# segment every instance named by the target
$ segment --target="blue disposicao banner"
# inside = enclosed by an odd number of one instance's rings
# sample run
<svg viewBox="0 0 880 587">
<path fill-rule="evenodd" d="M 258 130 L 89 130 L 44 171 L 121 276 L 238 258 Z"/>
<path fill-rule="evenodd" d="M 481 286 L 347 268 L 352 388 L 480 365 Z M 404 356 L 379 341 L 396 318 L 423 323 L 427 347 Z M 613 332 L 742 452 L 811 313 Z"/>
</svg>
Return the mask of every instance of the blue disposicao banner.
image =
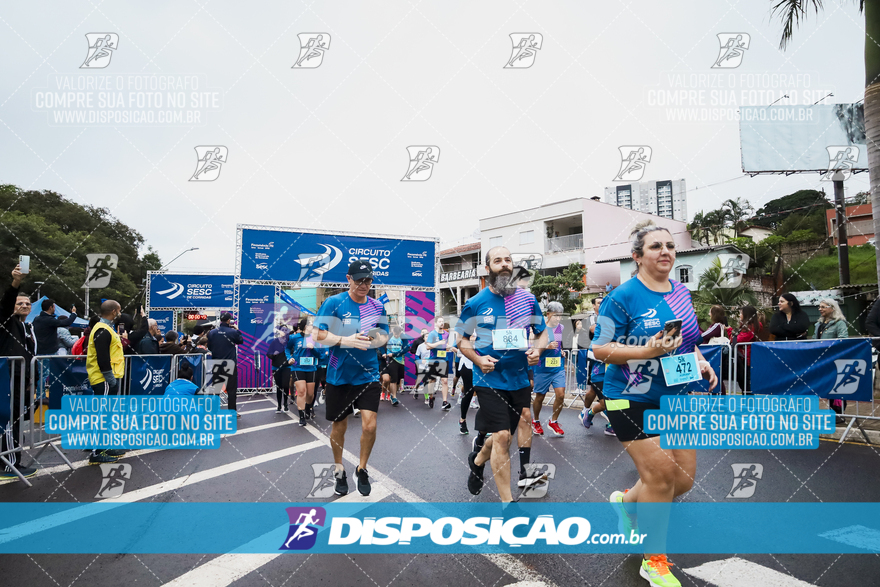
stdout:
<svg viewBox="0 0 880 587">
<path fill-rule="evenodd" d="M 166 387 L 170 382 L 171 363 L 172 355 L 153 355 L 141 356 L 135 355 L 130 357 L 128 377 L 130 382 L 129 395 L 163 395 Z"/>
<path fill-rule="evenodd" d="M 234 277 L 230 275 L 163 274 L 152 274 L 150 280 L 150 308 L 210 308 L 229 309 L 233 307 L 233 299 Z"/>
<path fill-rule="evenodd" d="M 784 342 L 756 343 L 752 345 L 751 387 L 754 394 L 816 395 L 823 398 L 857 401 L 872 401 L 872 361 L 870 340 L 854 338 L 847 339 L 818 340 L 803 342 Z"/>
<path fill-rule="evenodd" d="M 378 238 L 252 229 L 244 228 L 242 232 L 241 279 L 270 280 L 286 282 L 345 283 L 348 266 L 355 260 L 369 261 L 374 269 L 374 284 L 419 287 L 434 287 L 436 242 L 395 238 Z"/>
</svg>

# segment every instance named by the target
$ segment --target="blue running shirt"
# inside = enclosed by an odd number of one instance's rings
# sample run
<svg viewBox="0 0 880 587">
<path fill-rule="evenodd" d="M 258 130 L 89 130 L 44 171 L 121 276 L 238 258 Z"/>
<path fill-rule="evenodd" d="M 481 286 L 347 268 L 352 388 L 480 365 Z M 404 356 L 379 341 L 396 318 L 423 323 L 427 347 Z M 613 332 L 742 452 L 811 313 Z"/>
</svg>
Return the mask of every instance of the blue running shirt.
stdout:
<svg viewBox="0 0 880 587">
<path fill-rule="evenodd" d="M 547 348 L 541 355 L 539 363 L 533 367 L 534 373 L 555 373 L 564 369 L 564 360 L 561 353 L 562 348 L 552 349 Z M 556 342 L 562 347 L 563 327 L 561 323 L 548 332 L 548 343 Z M 547 364 L 558 363 L 558 366 L 549 366 Z"/>
<path fill-rule="evenodd" d="M 389 330 L 387 315 L 383 304 L 375 299 L 368 297 L 365 303 L 359 304 L 353 301 L 348 291 L 330 297 L 323 303 L 314 322 L 315 328 L 328 331 L 335 335 L 346 337 L 358 332 L 367 335 L 371 329 L 378 327 L 387 334 Z M 371 382 L 379 381 L 379 367 L 376 348 L 358 350 L 337 345 L 330 348 L 330 355 L 327 376 L 327 382 L 332 385 L 358 385 Z"/>
<path fill-rule="evenodd" d="M 300 332 L 290 337 L 286 347 L 286 355 L 288 359 L 295 358 L 295 362 L 290 366 L 291 371 L 309 372 L 313 372 L 317 370 L 317 366 L 319 354 L 315 349 L 308 349 L 307 344 L 313 341 L 310 336 L 307 340 Z M 308 365 L 303 363 L 309 363 Z"/>
<path fill-rule="evenodd" d="M 506 298 L 494 293 L 487 287 L 471 298 L 465 305 L 455 330 L 459 340 L 476 332 L 477 336 L 474 346 L 479 355 L 492 357 L 498 360 L 493 371 L 485 375 L 476 363 L 473 370 L 474 386 L 488 387 L 494 389 L 512 391 L 529 387 L 528 362 L 524 350 L 494 350 L 493 345 L 492 332 L 497 329 L 532 329 L 537 336 L 544 332 L 545 326 L 544 319 L 535 297 L 530 293 L 520 288 Z"/>
<path fill-rule="evenodd" d="M 675 319 L 682 319 L 682 345 L 672 354 L 684 354 L 693 352 L 701 337 L 689 290 L 678 281 L 670 280 L 672 291 L 664 293 L 654 292 L 645 286 L 638 278 L 634 277 L 613 290 L 602 303 L 594 335 L 594 344 L 598 346 L 614 341 L 623 344 L 644 346 L 649 338 L 664 328 L 665 322 Z M 628 361 L 626 365 L 607 364 L 604 382 L 603 394 L 610 399 L 626 399 L 659 405 L 661 395 L 678 395 L 687 389 L 688 385 L 666 386 L 659 357 L 653 359 Z"/>
</svg>

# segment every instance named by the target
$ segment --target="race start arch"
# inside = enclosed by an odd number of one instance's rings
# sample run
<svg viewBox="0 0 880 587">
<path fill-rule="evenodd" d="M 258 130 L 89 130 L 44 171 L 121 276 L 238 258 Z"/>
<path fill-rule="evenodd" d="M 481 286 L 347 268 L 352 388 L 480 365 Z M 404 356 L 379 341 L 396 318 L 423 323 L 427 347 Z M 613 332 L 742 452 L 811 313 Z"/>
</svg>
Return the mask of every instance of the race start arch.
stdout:
<svg viewBox="0 0 880 587">
<path fill-rule="evenodd" d="M 348 287 L 346 276 L 350 263 L 358 259 L 369 261 L 374 269 L 373 294 L 378 290 L 403 292 L 406 310 L 405 335 L 430 323 L 433 318 L 439 272 L 437 253 L 439 239 L 366 233 L 356 233 L 238 224 L 237 228 L 236 263 L 233 305 L 245 343 L 238 350 L 238 378 L 239 390 L 271 389 L 272 385 L 270 365 L 264 356 L 275 333 L 276 318 L 282 306 L 291 311 L 290 306 L 281 301 L 284 289 L 327 288 L 336 289 Z"/>
<path fill-rule="evenodd" d="M 234 276 L 229 274 L 205 273 L 175 273 L 163 271 L 147 271 L 147 280 L 145 309 L 150 317 L 158 321 L 163 332 L 177 328 L 176 316 L 178 312 L 200 310 L 232 310 L 234 306 Z"/>
</svg>

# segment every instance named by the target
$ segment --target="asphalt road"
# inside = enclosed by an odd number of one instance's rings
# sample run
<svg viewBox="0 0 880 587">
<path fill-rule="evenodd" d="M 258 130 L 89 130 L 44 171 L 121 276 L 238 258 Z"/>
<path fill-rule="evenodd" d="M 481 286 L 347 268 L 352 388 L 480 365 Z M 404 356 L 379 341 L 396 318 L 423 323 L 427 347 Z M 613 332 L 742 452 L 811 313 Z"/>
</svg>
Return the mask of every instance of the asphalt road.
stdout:
<svg viewBox="0 0 880 587">
<path fill-rule="evenodd" d="M 312 585 L 514 585 L 644 585 L 638 574 L 639 556 L 610 554 L 485 556 L 479 555 L 329 555 L 280 553 L 269 555 L 193 555 L 175 554 L 81 555 L 41 554 L 0 556 L 0 575 L 27 587 L 87 585 L 97 587 L 125 585 L 255 586 Z M 333 461 L 325 439 L 330 430 L 320 406 L 313 426 L 301 429 L 290 414 L 274 414 L 274 400 L 258 395 L 240 400 L 239 433 L 223 440 L 220 450 L 135 452 L 120 461 L 133 466 L 124 493 L 141 492 L 147 502 L 300 502 L 309 500 L 314 478 L 311 465 Z M 487 467 L 487 487 L 476 499 L 466 491 L 467 459 L 472 437 L 459 435 L 457 408 L 445 413 L 406 395 L 397 409 L 384 402 L 380 407 L 378 437 L 369 466 L 374 475 L 373 492 L 384 501 L 494 501 L 498 497 Z M 723 502 L 733 486 L 732 463 L 753 462 L 765 466 L 751 502 L 880 502 L 880 451 L 869 446 L 823 442 L 817 451 L 699 451 L 696 486 L 684 499 L 699 502 Z M 783 587 L 812 584 L 827 586 L 873 585 L 880 570 L 880 555 L 672 555 L 675 572 L 684 585 L 776 585 Z M 602 426 L 583 429 L 574 410 L 565 410 L 560 421 L 567 435 L 535 437 L 531 461 L 557 465 L 545 501 L 603 502 L 612 491 L 631 486 L 637 477 L 634 466 L 616 439 L 602 434 Z M 67 451 L 78 467 L 71 472 L 51 453 L 44 453 L 46 470 L 33 479 L 33 488 L 14 481 L 0 486 L 0 502 L 93 502 L 102 482 L 99 468 L 83 466 L 83 452 Z M 361 421 L 350 419 L 347 449 L 357 452 Z M 273 459 L 271 453 L 296 447 L 296 451 Z M 353 465 L 347 465 L 353 490 Z M 475 411 L 469 411 L 471 428 Z"/>
</svg>

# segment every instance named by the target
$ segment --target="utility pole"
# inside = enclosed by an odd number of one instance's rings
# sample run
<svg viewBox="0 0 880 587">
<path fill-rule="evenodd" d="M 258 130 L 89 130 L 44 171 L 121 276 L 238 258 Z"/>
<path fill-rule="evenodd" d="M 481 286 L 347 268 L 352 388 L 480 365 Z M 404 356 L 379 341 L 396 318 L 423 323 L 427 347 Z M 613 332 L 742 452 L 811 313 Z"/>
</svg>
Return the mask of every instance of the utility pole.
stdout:
<svg viewBox="0 0 880 587">
<path fill-rule="evenodd" d="M 846 208 L 845 206 L 843 172 L 839 170 L 834 173 L 832 177 L 834 188 L 837 229 L 839 272 L 839 277 L 841 286 L 850 284 L 850 278 L 848 248 L 848 241 L 846 225 Z"/>
</svg>

